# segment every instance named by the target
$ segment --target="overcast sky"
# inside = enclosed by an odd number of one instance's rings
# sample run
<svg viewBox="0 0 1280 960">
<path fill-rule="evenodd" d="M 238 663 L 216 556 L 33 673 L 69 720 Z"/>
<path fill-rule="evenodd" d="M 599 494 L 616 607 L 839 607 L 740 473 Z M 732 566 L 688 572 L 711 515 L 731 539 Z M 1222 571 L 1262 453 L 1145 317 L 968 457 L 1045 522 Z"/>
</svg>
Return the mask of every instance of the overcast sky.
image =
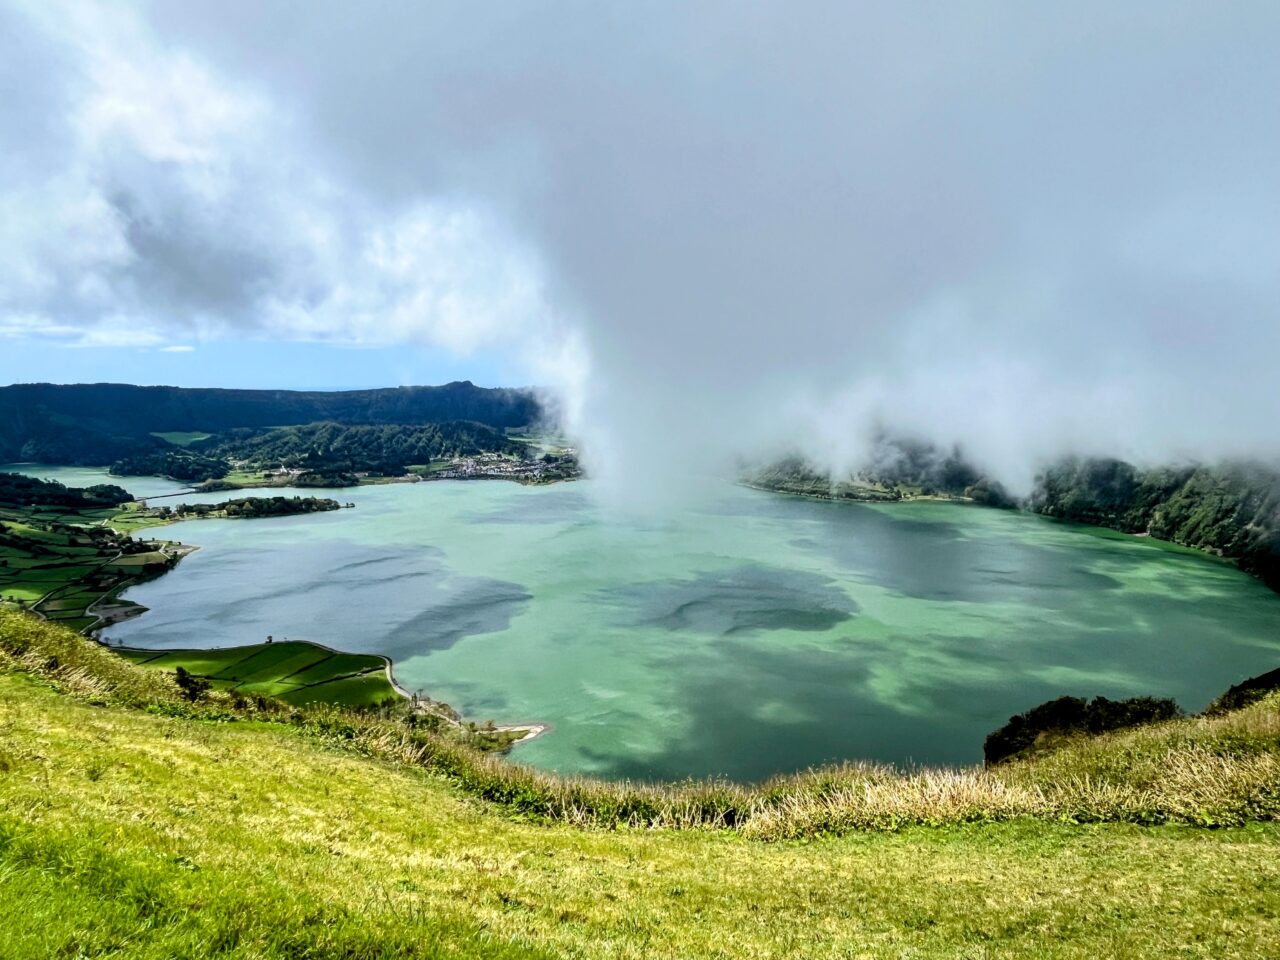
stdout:
<svg viewBox="0 0 1280 960">
<path fill-rule="evenodd" d="M 333 387 L 447 380 L 543 384 L 555 390 L 606 478 L 642 475 L 657 456 L 716 471 L 736 455 L 794 446 L 840 470 L 856 462 L 877 423 L 966 446 L 971 455 L 1018 486 L 1043 458 L 1071 449 L 1149 459 L 1280 451 L 1280 3 L 1251 3 L 456 3 L 0 2 L 0 378 Z"/>
</svg>

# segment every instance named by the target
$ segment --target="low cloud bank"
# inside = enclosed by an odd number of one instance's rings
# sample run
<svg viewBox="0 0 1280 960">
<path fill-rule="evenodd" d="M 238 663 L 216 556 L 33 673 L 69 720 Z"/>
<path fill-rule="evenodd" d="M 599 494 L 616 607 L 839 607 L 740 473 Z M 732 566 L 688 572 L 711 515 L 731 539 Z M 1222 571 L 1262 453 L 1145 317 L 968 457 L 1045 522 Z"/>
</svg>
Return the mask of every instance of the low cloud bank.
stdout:
<svg viewBox="0 0 1280 960">
<path fill-rule="evenodd" d="M 675 495 L 694 476 L 722 474 L 747 459 L 794 451 L 838 474 L 865 463 L 881 429 L 952 445 L 1019 492 L 1043 462 L 1063 453 L 1108 454 L 1148 462 L 1280 453 L 1280 393 L 1272 384 L 1280 340 L 1280 138 L 1274 91 L 1280 88 L 1280 8 L 1268 3 L 1171 3 L 1156 9 L 1089 3 L 1048 10 L 976 1 L 922 12 L 841 4 L 580 6 L 435 4 L 363 11 L 335 2 L 296 8 L 255 3 L 94 5 L 40 1 L 0 10 L 0 79 L 16 96 L 0 127 L 0 337 L 180 345 L 233 332 L 356 343 L 419 341 L 457 352 L 500 351 L 520 359 L 530 381 L 545 383 L 604 489 L 627 501 Z"/>
</svg>

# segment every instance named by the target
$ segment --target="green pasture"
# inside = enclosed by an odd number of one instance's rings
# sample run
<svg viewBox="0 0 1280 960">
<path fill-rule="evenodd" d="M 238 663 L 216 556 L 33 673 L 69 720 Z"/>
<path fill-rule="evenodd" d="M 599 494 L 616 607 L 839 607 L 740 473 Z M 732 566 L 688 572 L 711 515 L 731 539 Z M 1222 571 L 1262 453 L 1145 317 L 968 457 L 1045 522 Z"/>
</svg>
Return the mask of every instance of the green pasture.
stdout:
<svg viewBox="0 0 1280 960">
<path fill-rule="evenodd" d="M 266 472 L 259 470 L 233 470 L 224 477 L 222 481 L 244 487 L 266 486 L 278 482 L 273 478 L 268 478 Z"/>
<path fill-rule="evenodd" d="M 107 566 L 118 569 L 133 570 L 144 567 L 150 564 L 163 563 L 167 562 L 167 556 L 158 550 L 143 553 L 124 555 L 112 560 Z"/>
<path fill-rule="evenodd" d="M 217 688 L 231 690 L 247 696 L 258 695 L 274 697 L 292 704 L 327 703 L 354 707 L 375 705 L 398 696 L 387 677 L 385 660 L 379 656 L 340 653 L 303 641 L 282 642 L 206 650 L 149 650 L 122 648 L 116 651 L 134 663 L 147 668 L 175 671 L 181 666 L 195 677 L 208 680 Z"/>
<path fill-rule="evenodd" d="M 196 431 L 170 431 L 168 432 L 153 432 L 151 435 L 178 446 L 185 447 L 193 443 L 209 438 L 212 434 Z"/>
<path fill-rule="evenodd" d="M 111 511 L 102 519 L 113 529 L 124 534 L 132 534 L 144 529 L 161 526 L 169 521 L 141 509 L 135 504 L 129 504 L 122 509 Z"/>
<path fill-rule="evenodd" d="M 1275 957 L 1280 933 L 1280 826 L 1275 822 L 1277 709 L 1275 698 L 1219 719 L 1195 718 L 1063 744 L 1050 754 L 988 770 L 825 770 L 756 792 L 752 816 L 795 818 L 799 838 L 766 840 L 739 825 L 702 823 L 697 812 L 748 788 L 701 784 L 647 786 L 542 778 L 391 718 L 302 710 L 289 717 L 211 692 L 200 704 L 181 701 L 176 686 L 52 625 L 0 611 L 0 956 L 7 960 L 85 957 L 142 960 L 445 960 L 773 960 L 1022 960 L 1225 960 Z M 863 829 L 803 819 L 813 804 L 881 805 L 888 816 Z M 1013 817 L 1001 804 L 1029 784 L 1028 797 L 1077 796 L 1080 804 Z M 677 818 L 662 828 L 639 828 L 626 817 L 667 797 Z M 281 643 L 258 663 L 282 670 L 305 645 Z M 1178 815 L 1174 823 L 1117 809 L 1130 801 Z M 186 651 L 208 659 L 231 651 Z M 565 801 L 543 806 L 551 790 Z M 256 663 L 241 656 L 246 678 Z"/>
<path fill-rule="evenodd" d="M 414 465 L 407 468 L 409 473 L 420 475 L 427 475 L 437 473 L 446 469 L 452 466 L 452 460 L 436 460 L 424 465 Z"/>
<path fill-rule="evenodd" d="M 119 532 L 129 528 L 129 523 L 115 523 L 115 517 L 140 517 L 135 508 L 118 511 L 110 508 L 67 512 L 61 508 L 0 506 L 0 601 L 23 603 L 48 618 L 78 630 L 88 629 L 97 619 L 85 613 L 88 607 L 102 598 L 114 595 L 126 586 L 168 564 L 170 559 L 157 550 L 137 554 L 119 555 L 120 544 L 93 539 L 91 528 L 108 524 Z"/>
</svg>

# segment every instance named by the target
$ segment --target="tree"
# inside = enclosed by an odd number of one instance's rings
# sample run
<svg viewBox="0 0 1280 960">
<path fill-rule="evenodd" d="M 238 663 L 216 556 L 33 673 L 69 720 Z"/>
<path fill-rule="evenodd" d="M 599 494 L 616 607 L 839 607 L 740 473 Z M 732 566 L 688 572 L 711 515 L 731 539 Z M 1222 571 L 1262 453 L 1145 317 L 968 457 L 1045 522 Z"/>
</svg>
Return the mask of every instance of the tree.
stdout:
<svg viewBox="0 0 1280 960">
<path fill-rule="evenodd" d="M 192 676 L 184 667 L 178 666 L 175 675 L 175 681 L 185 699 L 192 702 L 199 700 L 212 686 L 209 680 Z"/>
</svg>

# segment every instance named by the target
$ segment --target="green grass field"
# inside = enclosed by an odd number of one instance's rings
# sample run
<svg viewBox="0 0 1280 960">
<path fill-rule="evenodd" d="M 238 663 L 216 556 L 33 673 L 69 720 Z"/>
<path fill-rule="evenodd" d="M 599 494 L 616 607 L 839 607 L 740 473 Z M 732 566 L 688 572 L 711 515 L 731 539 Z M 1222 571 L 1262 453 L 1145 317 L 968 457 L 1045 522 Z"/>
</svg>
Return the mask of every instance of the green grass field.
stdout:
<svg viewBox="0 0 1280 960">
<path fill-rule="evenodd" d="M 227 483 L 243 487 L 250 487 L 269 486 L 277 482 L 274 478 L 268 478 L 267 472 L 259 470 L 233 470 L 221 479 Z"/>
<path fill-rule="evenodd" d="M 117 649 L 121 656 L 142 667 L 174 671 L 180 666 L 198 678 L 207 679 L 216 687 L 248 696 L 259 695 L 277 698 L 291 704 L 326 703 L 350 707 L 374 706 L 400 697 L 387 678 L 387 662 L 379 656 L 338 653 L 308 642 L 286 641 L 277 643 L 208 650 L 179 650 L 169 651 Z"/>
<path fill-rule="evenodd" d="M 111 528 L 125 534 L 133 534 L 146 529 L 165 525 L 168 521 L 147 510 L 140 509 L 137 504 L 127 504 L 122 507 L 110 512 L 108 516 L 103 519 Z"/>
<path fill-rule="evenodd" d="M 185 447 L 193 443 L 209 438 L 212 434 L 196 431 L 172 431 L 170 432 L 158 432 L 150 434 L 180 447 Z"/>
<path fill-rule="evenodd" d="M 17 603 L 52 621 L 78 631 L 88 631 L 100 623 L 90 607 L 107 600 L 113 608 L 135 606 L 117 598 L 124 588 L 171 568 L 174 558 L 158 550 L 122 554 L 122 547 L 139 548 L 98 528 L 105 524 L 119 533 L 129 533 L 164 522 L 129 505 L 125 509 L 75 512 L 29 507 L 0 507 L 0 602 Z M 388 678 L 386 661 L 382 657 L 341 654 L 299 642 L 210 651 L 128 651 L 126 655 L 144 666 L 174 670 L 180 665 L 221 689 L 232 689 L 241 694 L 271 696 L 293 704 L 322 702 L 351 707 L 369 707 L 400 698 Z"/>
<path fill-rule="evenodd" d="M 1280 825 L 1255 821 L 1220 829 L 1111 823 L 1081 824 L 1043 817 L 808 835 L 804 840 L 764 842 L 732 829 L 587 829 L 478 800 L 455 778 L 378 751 L 388 734 L 346 736 L 332 713 L 284 723 L 172 702 L 172 686 L 55 627 L 0 612 L 0 954 L 7 960 L 59 957 L 251 960 L 389 960 L 393 958 L 688 958 L 821 958 L 1123 960 L 1138 958 L 1271 958 L 1280 939 Z M 1133 738 L 1103 738 L 1096 745 L 1095 791 L 1103 800 L 1135 748 Z M 1236 727 L 1236 751 L 1276 751 L 1274 724 L 1244 740 Z M 1159 735 L 1177 740 L 1191 732 L 1185 722 Z M 1197 804 L 1196 783 L 1183 784 L 1189 806 Z"/>
<path fill-rule="evenodd" d="M 121 540 L 96 529 L 113 511 L 64 512 L 56 509 L 0 507 L 0 601 L 19 602 L 52 620 L 85 630 L 97 620 L 86 609 L 101 599 L 110 598 L 130 584 L 154 575 L 171 565 L 171 558 L 158 551 L 121 556 Z"/>
</svg>

